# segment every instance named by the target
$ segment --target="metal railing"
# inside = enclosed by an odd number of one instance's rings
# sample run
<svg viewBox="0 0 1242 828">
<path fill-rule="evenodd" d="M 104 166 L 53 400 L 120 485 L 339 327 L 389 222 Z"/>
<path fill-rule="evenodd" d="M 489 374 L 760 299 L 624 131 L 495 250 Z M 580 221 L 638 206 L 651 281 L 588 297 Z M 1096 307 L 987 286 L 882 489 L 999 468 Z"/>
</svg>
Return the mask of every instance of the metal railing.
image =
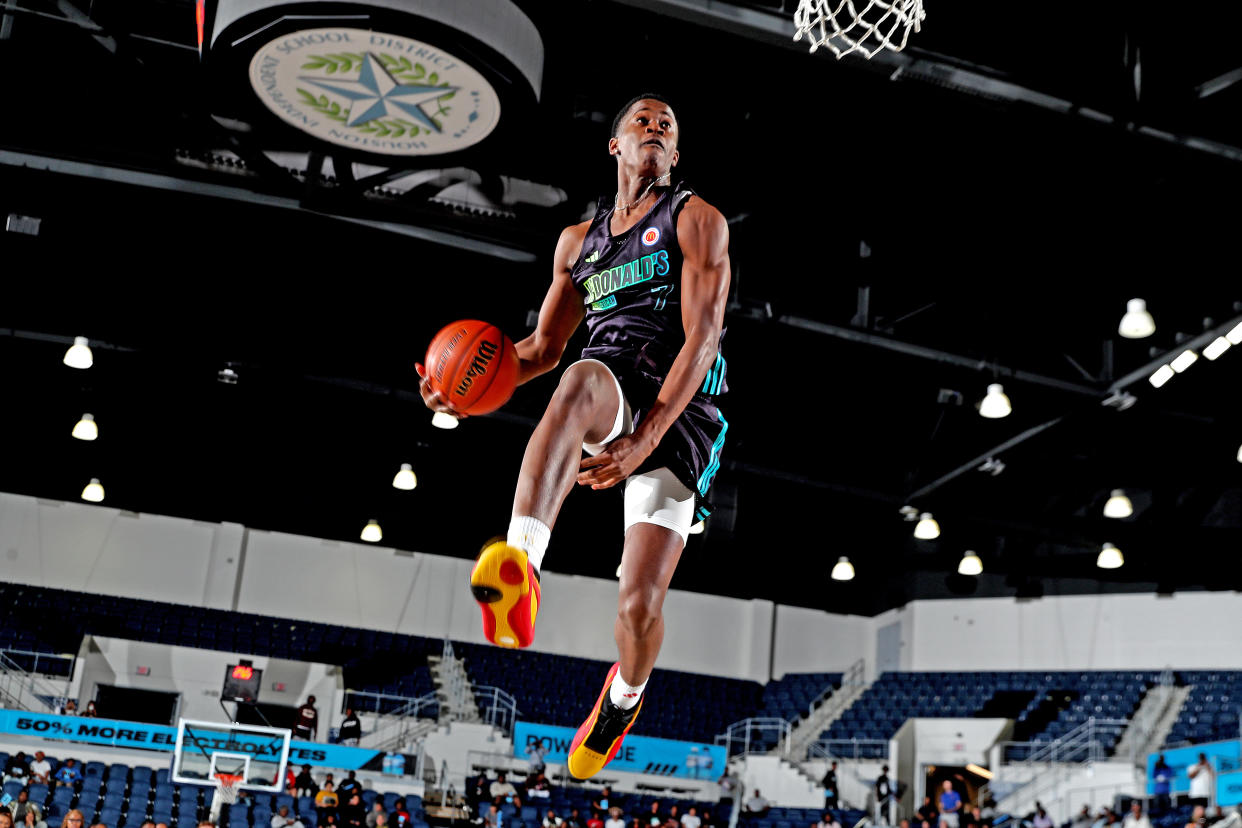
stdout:
<svg viewBox="0 0 1242 828">
<path fill-rule="evenodd" d="M 753 717 L 730 724 L 725 733 L 716 736 L 714 744 L 726 746 L 726 756 L 744 755 L 752 753 L 766 753 L 776 746 L 783 745 L 783 754 L 788 754 L 791 725 L 786 719 L 772 717 Z"/>
<path fill-rule="evenodd" d="M 808 745 L 805 760 L 812 760 L 821 758 L 843 760 L 876 759 L 887 759 L 889 752 L 889 740 L 875 739 L 819 739 Z"/>
<path fill-rule="evenodd" d="M 8 708 L 45 713 L 56 713 L 65 700 L 68 692 L 68 679 L 63 683 L 46 679 L 24 669 L 4 652 L 0 652 L 0 704 Z"/>
<path fill-rule="evenodd" d="M 505 733 L 507 737 L 512 738 L 514 725 L 519 714 L 515 698 L 504 690 L 493 686 L 475 685 L 473 689 L 474 697 L 484 722 L 500 729 Z"/>
<path fill-rule="evenodd" d="M 849 667 L 843 675 L 842 682 L 839 688 L 827 687 L 808 705 L 808 715 L 812 714 L 824 700 L 840 689 L 855 686 L 863 686 L 865 682 L 865 659 L 860 658 Z"/>
<path fill-rule="evenodd" d="M 406 697 L 366 691 L 346 690 L 344 706 L 353 709 L 360 719 L 363 731 L 360 745 L 384 750 L 399 749 L 408 745 L 429 729 L 428 725 L 436 719 L 439 709 L 439 700 L 433 692 L 420 697 Z"/>
<path fill-rule="evenodd" d="M 1022 794 L 1035 797 L 1058 785 L 1079 767 L 1088 763 L 1107 760 L 1113 746 L 1107 742 L 1118 735 L 1129 722 L 1123 719 L 1099 719 L 1092 717 L 1062 737 L 1051 742 L 1002 742 L 1002 756 L 1006 755 L 1011 747 L 1024 746 L 1034 749 L 1023 759 L 1008 763 L 1010 768 L 1028 766 L 1031 778 L 1016 783 L 1000 795 L 1006 799 Z M 996 786 L 992 784 L 987 792 L 991 793 Z M 1045 770 L 1044 765 L 1054 766 L 1051 770 Z"/>
<path fill-rule="evenodd" d="M 41 675 L 51 679 L 63 679 L 67 682 L 71 681 L 77 656 L 66 654 L 57 654 L 9 648 L 0 648 L 0 655 L 6 656 L 20 667 L 27 672 Z"/>
</svg>

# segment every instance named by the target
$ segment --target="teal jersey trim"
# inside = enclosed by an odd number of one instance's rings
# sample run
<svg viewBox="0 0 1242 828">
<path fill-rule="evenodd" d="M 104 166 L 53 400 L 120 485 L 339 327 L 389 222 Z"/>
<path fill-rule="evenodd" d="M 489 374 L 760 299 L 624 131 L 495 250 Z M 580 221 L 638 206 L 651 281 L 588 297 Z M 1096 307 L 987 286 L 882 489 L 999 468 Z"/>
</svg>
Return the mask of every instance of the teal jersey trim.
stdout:
<svg viewBox="0 0 1242 828">
<path fill-rule="evenodd" d="M 701 495 L 705 495 L 720 467 L 720 453 L 724 443 L 728 429 L 728 423 L 718 410 L 717 415 L 722 426 L 722 430 L 713 444 L 709 463 L 697 482 L 698 490 Z"/>
<path fill-rule="evenodd" d="M 707 374 L 705 381 L 701 389 L 701 393 L 713 394 L 718 392 L 724 375 L 725 360 L 722 355 L 718 352 L 717 358 L 712 367 Z"/>
</svg>

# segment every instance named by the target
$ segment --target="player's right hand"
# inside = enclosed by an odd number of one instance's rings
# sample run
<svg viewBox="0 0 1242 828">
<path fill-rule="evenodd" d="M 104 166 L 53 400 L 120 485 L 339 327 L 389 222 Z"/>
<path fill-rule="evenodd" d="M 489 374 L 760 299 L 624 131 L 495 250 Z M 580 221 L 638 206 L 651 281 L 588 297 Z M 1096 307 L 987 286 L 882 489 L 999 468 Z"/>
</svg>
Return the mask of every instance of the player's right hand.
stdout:
<svg viewBox="0 0 1242 828">
<path fill-rule="evenodd" d="M 435 412 L 448 414 L 459 419 L 467 418 L 467 414 L 457 411 L 447 399 L 437 390 L 432 389 L 427 373 L 426 367 L 420 363 L 415 363 L 415 368 L 420 378 L 419 389 L 424 402 L 427 407 Z"/>
</svg>

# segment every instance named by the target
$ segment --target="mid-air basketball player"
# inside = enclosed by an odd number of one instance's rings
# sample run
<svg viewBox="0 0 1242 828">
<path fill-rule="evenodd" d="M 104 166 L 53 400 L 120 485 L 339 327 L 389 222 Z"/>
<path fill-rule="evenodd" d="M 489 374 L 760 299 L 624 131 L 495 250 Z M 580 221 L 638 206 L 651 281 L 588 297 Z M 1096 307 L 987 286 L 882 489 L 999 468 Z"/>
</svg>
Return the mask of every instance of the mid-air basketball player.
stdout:
<svg viewBox="0 0 1242 828">
<path fill-rule="evenodd" d="M 519 475 L 507 539 L 486 546 L 471 574 L 471 589 L 482 610 L 486 638 L 502 647 L 531 645 L 540 597 L 539 570 L 557 514 L 574 483 L 602 490 L 624 482 L 624 542 L 615 633 L 620 659 L 610 670 L 595 705 L 570 745 L 568 768 L 578 778 L 590 778 L 610 762 L 636 718 L 664 636 L 662 604 L 691 526 L 711 513 L 706 495 L 719 467 L 727 424 L 714 403 L 724 390 L 725 361 L 720 350 L 730 276 L 727 224 L 721 213 L 682 184 L 671 186 L 670 175 L 679 158 L 679 126 L 670 104 L 661 96 L 646 94 L 631 100 L 616 116 L 607 148 L 618 164 L 616 196 L 602 199 L 593 219 L 564 229 L 556 246 L 552 279 L 534 333 L 515 345 L 520 361 L 519 385 L 555 368 L 578 325 L 586 319 L 590 338 L 581 359 L 568 367 L 528 444 Z M 448 402 L 430 388 L 421 365 L 423 399 L 434 410 L 454 413 Z"/>
</svg>

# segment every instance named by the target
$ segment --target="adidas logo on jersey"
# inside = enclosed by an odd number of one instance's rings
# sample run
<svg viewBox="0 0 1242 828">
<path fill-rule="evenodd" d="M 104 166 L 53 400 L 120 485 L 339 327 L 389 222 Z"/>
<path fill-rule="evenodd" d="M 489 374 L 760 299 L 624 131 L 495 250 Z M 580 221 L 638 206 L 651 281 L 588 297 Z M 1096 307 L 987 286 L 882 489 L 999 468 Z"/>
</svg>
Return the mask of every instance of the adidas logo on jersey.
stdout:
<svg viewBox="0 0 1242 828">
<path fill-rule="evenodd" d="M 596 250 L 586 257 L 585 262 L 588 263 L 592 263 L 596 261 L 600 258 L 600 251 Z"/>
</svg>

